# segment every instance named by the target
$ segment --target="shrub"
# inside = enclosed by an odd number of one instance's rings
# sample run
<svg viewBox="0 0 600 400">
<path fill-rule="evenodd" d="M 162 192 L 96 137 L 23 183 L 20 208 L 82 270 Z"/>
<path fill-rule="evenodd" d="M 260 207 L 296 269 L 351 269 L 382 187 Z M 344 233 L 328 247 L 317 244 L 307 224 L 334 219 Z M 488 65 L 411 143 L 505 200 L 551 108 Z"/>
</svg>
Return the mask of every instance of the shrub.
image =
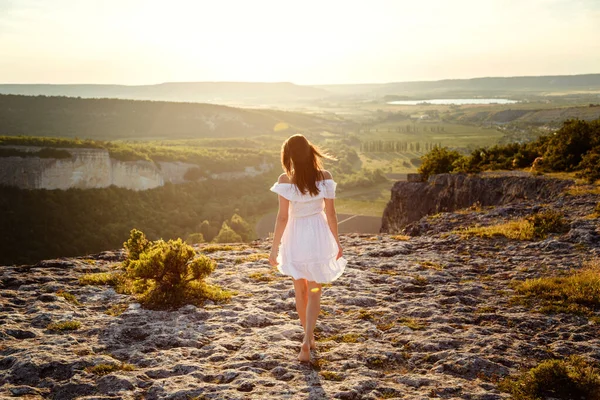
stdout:
<svg viewBox="0 0 600 400">
<path fill-rule="evenodd" d="M 514 400 L 533 400 L 549 398 L 562 399 L 579 399 L 596 400 L 600 399 L 600 376 L 596 368 L 579 356 L 571 356 L 565 360 L 552 359 L 544 361 L 535 367 L 516 376 L 506 378 L 499 383 L 498 388 L 503 391 L 511 394 Z"/>
<path fill-rule="evenodd" d="M 550 233 L 561 233 L 568 229 L 568 226 L 564 219 L 563 215 L 559 212 L 552 210 L 548 210 L 543 212 L 537 213 L 531 216 L 527 217 L 527 221 L 532 225 L 534 237 L 542 239 L 546 237 Z"/>
<path fill-rule="evenodd" d="M 454 168 L 453 164 L 459 160 L 461 156 L 457 151 L 451 150 L 445 147 L 440 147 L 436 146 L 432 150 L 421 157 L 422 163 L 418 170 L 425 178 L 435 174 L 448 173 L 452 172 Z"/>
<path fill-rule="evenodd" d="M 214 242 L 219 243 L 238 243 L 243 241 L 241 236 L 232 229 L 227 223 L 228 222 L 223 222 L 221 229 L 218 234 L 213 240 Z"/>
<path fill-rule="evenodd" d="M 146 307 L 152 309 L 158 309 L 177 308 L 187 304 L 201 305 L 205 300 L 224 301 L 232 295 L 216 286 L 207 285 L 204 281 L 215 269 L 216 263 L 205 255 L 197 255 L 193 248 L 181 240 L 181 239 L 166 241 L 160 240 L 150 243 L 144 251 L 140 253 L 133 251 L 128 253 L 138 258 L 127 260 L 127 268 L 121 290 L 129 293 L 136 294 L 139 302 Z M 141 236 L 135 230 L 131 232 L 130 242 L 136 244 Z"/>
</svg>

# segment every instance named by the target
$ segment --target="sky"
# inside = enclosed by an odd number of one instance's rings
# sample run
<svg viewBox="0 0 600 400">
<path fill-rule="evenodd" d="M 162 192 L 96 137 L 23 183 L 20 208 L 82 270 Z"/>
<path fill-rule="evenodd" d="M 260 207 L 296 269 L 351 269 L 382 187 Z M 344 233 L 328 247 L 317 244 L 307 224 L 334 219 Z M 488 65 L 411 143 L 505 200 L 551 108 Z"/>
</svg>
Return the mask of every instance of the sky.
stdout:
<svg viewBox="0 0 600 400">
<path fill-rule="evenodd" d="M 600 73 L 600 0 L 213 0 L 0 0 L 0 83 L 48 83 L 151 84 L 167 82 L 214 81 L 288 82 L 310 84 L 373 83 L 500 76 L 550 75 Z"/>
</svg>

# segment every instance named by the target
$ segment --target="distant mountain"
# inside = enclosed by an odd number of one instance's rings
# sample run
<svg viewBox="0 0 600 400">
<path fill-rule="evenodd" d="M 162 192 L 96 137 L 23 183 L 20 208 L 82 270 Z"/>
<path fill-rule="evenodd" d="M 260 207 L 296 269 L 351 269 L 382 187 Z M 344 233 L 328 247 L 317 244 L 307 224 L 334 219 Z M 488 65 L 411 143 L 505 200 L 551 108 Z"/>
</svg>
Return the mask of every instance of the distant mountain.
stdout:
<svg viewBox="0 0 600 400">
<path fill-rule="evenodd" d="M 600 74 L 588 74 L 584 75 L 538 76 L 508 77 L 494 77 L 463 79 L 453 79 L 433 81 L 400 82 L 380 84 L 324 85 L 314 86 L 337 95 L 368 95 L 378 97 L 389 95 L 406 96 L 413 96 L 418 95 L 425 96 L 436 95 L 434 96 L 453 95 L 457 96 L 468 95 L 505 95 L 516 92 L 521 93 L 526 92 L 536 94 L 542 94 L 546 92 L 551 92 L 575 90 L 581 91 L 600 90 Z"/>
<path fill-rule="evenodd" d="M 466 79 L 451 79 L 435 81 L 398 82 L 379 84 L 300 85 L 287 82 L 271 83 L 249 82 L 178 82 L 136 86 L 79 84 L 62 85 L 44 84 L 0 84 L 0 94 L 62 96 L 92 98 L 110 98 L 142 100 L 209 103 L 226 105 L 276 108 L 280 106 L 288 107 L 298 104 L 302 105 L 324 99 L 347 98 L 381 98 L 387 96 L 396 99 L 409 98 L 458 97 L 480 96 L 541 95 L 549 93 L 576 91 L 600 91 L 600 74 L 581 75 L 505 77 L 493 77 Z"/>
<path fill-rule="evenodd" d="M 259 104 L 263 103 L 272 104 L 280 101 L 289 102 L 320 98 L 330 95 L 325 89 L 308 86 L 301 86 L 286 82 L 275 83 L 233 82 L 178 82 L 153 85 L 130 86 L 120 85 L 68 84 L 64 85 L 42 84 L 0 84 L 0 94 L 63 96 L 93 98 L 119 98 L 123 99 L 210 103 L 225 104 Z"/>
</svg>

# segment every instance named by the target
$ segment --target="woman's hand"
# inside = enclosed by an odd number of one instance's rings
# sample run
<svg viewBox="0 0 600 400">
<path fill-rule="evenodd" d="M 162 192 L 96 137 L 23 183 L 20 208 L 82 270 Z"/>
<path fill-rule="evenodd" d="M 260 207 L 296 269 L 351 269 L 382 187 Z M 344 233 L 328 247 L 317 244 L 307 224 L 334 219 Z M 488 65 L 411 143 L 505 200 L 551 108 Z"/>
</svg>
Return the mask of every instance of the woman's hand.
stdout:
<svg viewBox="0 0 600 400">
<path fill-rule="evenodd" d="M 269 262 L 271 266 L 276 266 L 278 265 L 277 260 L 277 250 L 274 248 L 273 248 L 269 256 Z"/>
<path fill-rule="evenodd" d="M 338 253 L 336 259 L 337 260 L 339 259 L 343 256 L 343 252 L 342 248 L 341 243 L 338 242 Z"/>
</svg>

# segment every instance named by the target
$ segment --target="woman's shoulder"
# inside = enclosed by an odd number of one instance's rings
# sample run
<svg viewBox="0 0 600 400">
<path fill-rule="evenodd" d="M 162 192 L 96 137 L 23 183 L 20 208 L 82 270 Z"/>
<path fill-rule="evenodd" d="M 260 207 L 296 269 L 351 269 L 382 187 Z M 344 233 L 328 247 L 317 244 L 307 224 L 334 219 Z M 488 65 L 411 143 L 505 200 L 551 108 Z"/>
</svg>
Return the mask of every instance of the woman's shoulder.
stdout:
<svg viewBox="0 0 600 400">
<path fill-rule="evenodd" d="M 322 170 L 323 177 L 325 180 L 329 179 L 333 179 L 332 176 L 332 175 L 329 171 L 325 170 Z"/>
<path fill-rule="evenodd" d="M 277 183 L 292 183 L 287 175 L 287 174 L 284 173 L 279 176 Z"/>
</svg>

